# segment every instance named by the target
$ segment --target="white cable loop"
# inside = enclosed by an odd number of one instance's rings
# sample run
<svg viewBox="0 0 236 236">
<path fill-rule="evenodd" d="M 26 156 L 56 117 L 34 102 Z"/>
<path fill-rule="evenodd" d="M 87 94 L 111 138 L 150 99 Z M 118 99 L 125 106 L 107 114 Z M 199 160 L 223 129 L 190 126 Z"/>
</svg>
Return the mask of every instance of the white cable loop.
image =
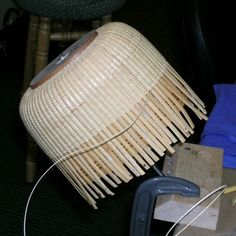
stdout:
<svg viewBox="0 0 236 236">
<path fill-rule="evenodd" d="M 170 233 L 179 222 L 190 213 L 198 206 L 203 202 L 219 191 L 222 190 L 206 207 L 205 209 L 204 209 L 195 217 L 185 226 L 175 235 L 173 236 L 178 236 L 180 234 L 188 227 L 197 219 L 215 202 L 224 192 L 227 187 L 227 185 L 223 185 L 218 188 L 214 190 L 207 195 L 203 198 L 200 200 L 185 213 L 181 216 L 169 230 L 165 236 L 169 236 Z"/>
</svg>

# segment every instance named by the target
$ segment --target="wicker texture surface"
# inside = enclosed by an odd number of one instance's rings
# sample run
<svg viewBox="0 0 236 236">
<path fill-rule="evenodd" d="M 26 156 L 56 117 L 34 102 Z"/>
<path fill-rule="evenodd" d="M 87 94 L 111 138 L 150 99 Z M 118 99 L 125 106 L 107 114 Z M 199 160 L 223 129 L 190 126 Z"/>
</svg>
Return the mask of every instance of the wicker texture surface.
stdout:
<svg viewBox="0 0 236 236">
<path fill-rule="evenodd" d="M 65 20 L 89 20 L 99 18 L 103 16 L 109 15 L 123 6 L 126 0 L 46 0 L 48 1 L 42 0 L 16 0 L 17 4 L 24 9 L 32 14 L 47 17 L 52 19 Z"/>
<path fill-rule="evenodd" d="M 75 54 L 60 70 L 56 70 L 49 79 L 36 88 L 29 88 L 23 96 L 20 106 L 20 113 L 23 121 L 28 130 L 39 145 L 54 162 L 64 158 L 58 165 L 59 168 L 78 191 L 92 206 L 96 209 L 96 199 L 105 197 L 106 194 L 113 195 L 110 189 L 116 187 L 122 182 L 128 182 L 135 176 L 144 175 L 146 170 L 162 157 L 166 150 L 173 152 L 172 144 L 179 141 L 184 142 L 193 132 L 194 125 L 190 117 L 185 110 L 186 105 L 201 119 L 206 119 L 204 105 L 198 97 L 146 38 L 133 28 L 123 23 L 114 22 L 103 26 L 97 29 L 97 37 L 79 54 Z"/>
</svg>

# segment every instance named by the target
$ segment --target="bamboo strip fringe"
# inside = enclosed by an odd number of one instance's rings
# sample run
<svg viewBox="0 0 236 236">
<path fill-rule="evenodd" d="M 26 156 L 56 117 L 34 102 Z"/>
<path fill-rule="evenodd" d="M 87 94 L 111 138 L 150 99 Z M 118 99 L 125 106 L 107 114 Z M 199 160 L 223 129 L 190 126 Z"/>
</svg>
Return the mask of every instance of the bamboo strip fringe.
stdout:
<svg viewBox="0 0 236 236">
<path fill-rule="evenodd" d="M 56 73 L 47 81 L 35 89 L 29 88 L 22 99 L 20 107 L 20 113 L 25 126 L 45 153 L 55 162 L 62 158 L 64 159 L 57 166 L 84 199 L 96 209 L 96 200 L 107 195 L 115 195 L 110 188 L 115 188 L 123 182 L 128 182 L 135 176 L 142 176 L 166 151 L 173 152 L 172 144 L 179 141 L 184 142 L 193 132 L 194 125 L 185 108 L 186 106 L 201 119 L 207 119 L 204 104 L 184 81 L 166 61 L 160 53 L 137 31 L 126 24 L 115 22 L 101 27 L 97 30 L 98 35 L 92 43 L 77 57 L 73 57 L 64 68 Z"/>
</svg>

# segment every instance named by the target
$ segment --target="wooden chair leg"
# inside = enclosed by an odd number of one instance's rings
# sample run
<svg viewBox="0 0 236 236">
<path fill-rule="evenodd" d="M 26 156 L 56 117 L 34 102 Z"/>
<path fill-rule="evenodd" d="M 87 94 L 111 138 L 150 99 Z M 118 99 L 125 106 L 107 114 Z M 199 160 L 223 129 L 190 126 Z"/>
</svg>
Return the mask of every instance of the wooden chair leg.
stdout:
<svg viewBox="0 0 236 236">
<path fill-rule="evenodd" d="M 112 22 L 112 15 L 108 15 L 104 16 L 100 19 L 93 20 L 92 23 L 92 28 L 95 29 L 99 28 L 101 26 L 110 22 Z"/>
<path fill-rule="evenodd" d="M 35 75 L 39 73 L 48 63 L 48 55 L 50 40 L 50 34 L 51 30 L 50 19 L 45 17 L 40 17 L 39 29 L 38 33 L 38 37 L 36 53 L 35 64 Z"/>
<path fill-rule="evenodd" d="M 28 33 L 26 49 L 25 61 L 24 72 L 24 77 L 22 89 L 22 93 L 24 93 L 28 87 L 30 82 L 31 81 L 34 74 L 34 64 L 35 58 L 34 56 L 36 48 L 37 42 L 38 33 L 39 21 L 39 17 L 32 15 L 31 14 L 30 19 Z"/>
<path fill-rule="evenodd" d="M 50 21 L 48 18 L 40 17 L 40 21 L 39 25 L 38 34 L 37 46 L 35 54 L 35 66 L 34 75 L 35 75 L 47 65 L 48 61 L 49 42 L 50 40 Z M 32 183 L 34 181 L 36 169 L 37 162 L 37 158 L 39 149 L 37 145 L 31 136 L 28 133 L 27 138 L 27 146 L 26 167 L 26 180 L 28 183 Z"/>
<path fill-rule="evenodd" d="M 29 133 L 27 133 L 27 145 L 26 162 L 26 181 L 27 183 L 31 183 L 34 181 L 36 170 L 37 161 L 36 161 L 38 154 L 39 149 L 37 145 Z"/>
<path fill-rule="evenodd" d="M 107 16 L 103 16 L 102 19 L 102 25 L 112 22 L 112 15 L 105 15 Z"/>
<path fill-rule="evenodd" d="M 28 32 L 26 50 L 25 58 L 24 75 L 23 83 L 22 88 L 22 94 L 26 91 L 29 86 L 30 81 L 31 81 L 34 74 L 35 51 L 36 49 L 38 34 L 39 21 L 39 17 L 32 15 L 30 17 Z M 26 182 L 30 182 L 29 183 L 33 182 L 34 175 L 35 171 L 35 167 L 36 166 L 32 165 L 31 159 L 33 159 L 31 157 L 36 155 L 36 153 L 34 153 L 38 150 L 31 145 L 33 145 L 32 140 L 33 140 L 31 136 L 27 133 L 27 141 L 26 162 Z"/>
</svg>

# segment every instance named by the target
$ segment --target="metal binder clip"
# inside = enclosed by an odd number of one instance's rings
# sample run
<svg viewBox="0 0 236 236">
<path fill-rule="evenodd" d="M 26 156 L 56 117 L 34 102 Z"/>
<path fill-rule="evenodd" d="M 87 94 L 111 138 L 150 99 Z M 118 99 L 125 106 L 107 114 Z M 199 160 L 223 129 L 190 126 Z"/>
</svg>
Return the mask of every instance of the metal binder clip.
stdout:
<svg viewBox="0 0 236 236">
<path fill-rule="evenodd" d="M 157 177 L 151 178 L 143 182 L 138 188 L 136 192 L 133 204 L 131 219 L 130 226 L 130 236 L 149 236 L 152 217 L 153 216 L 154 206 L 157 196 L 161 195 L 174 194 L 181 194 L 182 196 L 195 197 L 200 195 L 200 187 L 191 182 L 187 180 L 178 177 L 164 176 Z"/>
</svg>

